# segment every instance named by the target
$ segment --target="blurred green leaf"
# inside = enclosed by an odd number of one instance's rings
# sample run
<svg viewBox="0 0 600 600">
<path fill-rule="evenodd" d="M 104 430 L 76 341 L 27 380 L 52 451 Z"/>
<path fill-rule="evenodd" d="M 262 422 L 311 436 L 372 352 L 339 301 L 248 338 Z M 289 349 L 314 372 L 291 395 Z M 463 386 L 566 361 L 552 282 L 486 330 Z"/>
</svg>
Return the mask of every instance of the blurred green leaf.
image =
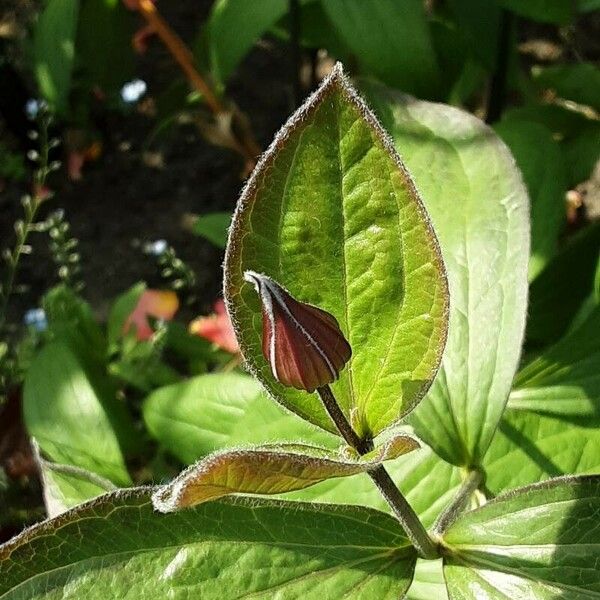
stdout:
<svg viewBox="0 0 600 600">
<path fill-rule="evenodd" d="M 563 145 L 570 177 L 569 185 L 574 186 L 589 179 L 594 168 L 600 158 L 600 122 L 596 121 L 589 121 L 577 133 L 564 140 Z"/>
<path fill-rule="evenodd" d="M 544 23 L 552 23 L 562 25 L 567 25 L 573 20 L 574 4 L 572 0 L 499 0 L 499 3 L 505 8 L 523 17 Z"/>
<path fill-rule="evenodd" d="M 488 600 L 504 598 L 526 598 L 530 600 L 546 600 L 562 598 L 580 599 L 597 597 L 600 589 L 600 570 L 591 567 L 600 559 L 600 529 L 597 522 L 597 515 L 600 510 L 600 476 L 566 477 L 516 490 L 490 501 L 479 509 L 463 513 L 442 537 L 445 549 L 444 572 L 450 598 L 454 600 L 473 598 Z"/>
<path fill-rule="evenodd" d="M 354 506 L 318 506 L 239 497 L 231 501 L 210 502 L 184 511 L 163 515 L 153 512 L 146 489 L 114 492 L 51 521 L 40 524 L 0 548 L 0 594 L 4 600 L 37 599 L 55 597 L 94 600 L 128 597 L 143 600 L 169 598 L 173 600 L 231 598 L 302 598 L 307 600 L 341 597 L 351 600 L 370 598 L 401 598 L 410 584 L 417 555 L 393 516 L 381 512 Z"/>
<path fill-rule="evenodd" d="M 534 279 L 557 250 L 559 237 L 566 220 L 565 196 L 567 187 L 563 156 L 560 147 L 546 127 L 538 123 L 513 119 L 495 124 L 495 131 L 509 147 L 523 175 L 531 201 L 531 257 L 529 263 L 529 280 Z"/>
<path fill-rule="evenodd" d="M 557 341 L 566 331 L 582 303 L 592 290 L 600 245 L 600 223 L 593 223 L 571 238 L 568 242 L 531 284 L 526 337 L 528 343 L 535 345 L 543 345 Z"/>
<path fill-rule="evenodd" d="M 108 348 L 111 353 L 117 349 L 118 341 L 122 336 L 125 322 L 137 305 L 140 298 L 146 289 L 146 284 L 143 282 L 139 282 L 117 297 L 112 306 L 109 314 L 107 326 L 108 338 Z"/>
<path fill-rule="evenodd" d="M 45 346 L 34 359 L 26 375 L 23 396 L 25 424 L 30 435 L 35 437 L 45 455 L 55 462 L 76 466 L 98 474 L 120 485 L 127 485 L 132 483 L 125 465 L 119 441 L 118 431 L 129 429 L 126 422 L 109 385 L 103 381 L 92 381 L 71 349 L 63 343 L 53 342 Z"/>
<path fill-rule="evenodd" d="M 71 81 L 75 55 L 75 38 L 76 34 L 79 8 L 79 0 L 48 0 L 35 26 L 33 50 L 34 70 L 40 90 L 47 101 L 60 113 L 66 113 L 68 106 L 69 94 L 71 90 Z"/>
<path fill-rule="evenodd" d="M 327 0 L 323 6 L 338 34 L 354 54 L 362 73 L 376 76 L 388 84 L 420 96 L 429 97 L 438 97 L 440 90 L 440 74 L 426 17 L 423 2 L 419 0 L 405 0 L 401 3 L 394 0 L 381 0 L 371 3 L 360 0 Z"/>
<path fill-rule="evenodd" d="M 549 348 L 520 370 L 515 379 L 508 406 L 513 409 L 526 410 L 568 416 L 600 416 L 600 307 L 596 306 L 580 326 Z"/>
<path fill-rule="evenodd" d="M 197 217 L 193 224 L 192 229 L 193 233 L 206 239 L 219 248 L 226 248 L 228 229 L 231 222 L 232 216 L 231 212 L 217 212 L 215 213 L 210 213 Z"/>
<path fill-rule="evenodd" d="M 460 465 L 477 464 L 484 454 L 503 412 L 520 356 L 526 309 L 529 244 L 529 202 L 521 177 L 508 150 L 494 132 L 473 116 L 455 108 L 415 100 L 379 86 L 364 88 L 371 103 L 404 159 L 422 195 L 437 234 L 448 273 L 451 300 L 449 334 L 440 371 L 424 400 L 408 417 L 418 436 L 447 460 Z"/>
<path fill-rule="evenodd" d="M 533 73 L 534 81 L 542 88 L 552 89 L 559 97 L 592 107 L 600 111 L 600 70 L 596 65 L 589 63 L 574 63 L 557 65 L 535 69 Z"/>
<path fill-rule="evenodd" d="M 40 474 L 45 507 L 48 517 L 54 517 L 75 506 L 104 493 L 115 489 L 115 485 L 110 481 L 96 474 L 79 467 L 51 462 L 41 457 L 37 443 L 34 438 L 33 442 L 36 447 L 36 461 Z"/>
<path fill-rule="evenodd" d="M 600 0 L 578 0 L 577 5 L 578 11 L 581 13 L 585 13 L 600 10 Z"/>
<path fill-rule="evenodd" d="M 134 30 L 133 12 L 127 10 L 121 0 L 84 0 L 81 5 L 76 45 L 77 59 L 90 86 L 98 86 L 105 94 L 115 94 L 134 74 L 135 59 L 131 41 Z"/>
<path fill-rule="evenodd" d="M 233 373 L 215 373 L 198 376 L 187 381 L 156 390 L 145 399 L 142 409 L 144 420 L 149 431 L 161 444 L 186 464 L 191 463 L 213 451 L 242 443 L 257 443 L 273 441 L 309 439 L 318 443 L 336 439 L 324 432 L 317 434 L 299 418 L 289 416 L 270 399 L 265 396 L 259 383 L 249 376 Z"/>
</svg>

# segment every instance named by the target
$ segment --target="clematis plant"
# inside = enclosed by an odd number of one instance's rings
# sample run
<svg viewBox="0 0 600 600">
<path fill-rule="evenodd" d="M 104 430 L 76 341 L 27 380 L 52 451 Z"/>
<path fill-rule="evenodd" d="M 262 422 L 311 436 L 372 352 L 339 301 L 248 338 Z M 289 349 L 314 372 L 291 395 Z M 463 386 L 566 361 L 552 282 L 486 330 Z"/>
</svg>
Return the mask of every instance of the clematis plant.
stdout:
<svg viewBox="0 0 600 600">
<path fill-rule="evenodd" d="M 529 247 L 529 206 L 522 180 L 506 147 L 480 121 L 453 108 L 417 101 L 367 82 L 363 87 L 390 137 L 337 67 L 285 126 L 258 164 L 241 195 L 230 230 L 225 263 L 224 296 L 246 366 L 286 414 L 258 401 L 227 405 L 205 416 L 202 428 L 207 438 L 259 439 L 276 422 L 280 441 L 218 448 L 162 487 L 114 492 L 33 528 L 0 549 L 1 598 L 136 596 L 140 598 L 427 598 L 459 600 L 591 598 L 600 595 L 599 552 L 600 480 L 582 449 L 570 476 L 547 478 L 567 470 L 563 451 L 555 444 L 575 428 L 570 446 L 589 435 L 582 426 L 526 411 L 568 412 L 569 400 L 550 392 L 545 403 L 540 398 L 543 383 L 565 377 L 569 354 L 581 354 L 576 338 L 587 348 L 600 314 L 594 307 L 583 325 L 521 371 L 510 394 L 520 357 L 526 312 Z M 539 439 L 557 451 L 550 458 L 526 440 L 528 428 L 551 433 Z M 177 425 L 169 422 L 171 439 Z"/>
</svg>

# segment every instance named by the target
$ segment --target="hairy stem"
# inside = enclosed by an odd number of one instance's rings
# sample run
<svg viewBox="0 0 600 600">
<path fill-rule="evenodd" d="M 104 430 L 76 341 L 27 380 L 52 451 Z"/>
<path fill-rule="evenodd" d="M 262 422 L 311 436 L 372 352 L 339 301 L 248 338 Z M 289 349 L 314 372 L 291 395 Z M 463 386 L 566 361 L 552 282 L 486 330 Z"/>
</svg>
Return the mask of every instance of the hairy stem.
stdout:
<svg viewBox="0 0 600 600">
<path fill-rule="evenodd" d="M 400 523 L 414 547 L 422 558 L 434 559 L 439 556 L 437 548 L 413 509 L 391 478 L 384 466 L 380 465 L 368 473 Z M 339 406 L 329 386 L 325 386 L 316 389 L 328 413 L 345 441 L 362 455 L 373 449 L 370 440 L 362 440 L 354 430 Z"/>
<path fill-rule="evenodd" d="M 483 482 L 483 473 L 477 469 L 469 471 L 457 493 L 452 501 L 440 515 L 434 525 L 433 530 L 436 536 L 441 536 L 465 509 L 473 493 L 480 487 Z"/>
</svg>

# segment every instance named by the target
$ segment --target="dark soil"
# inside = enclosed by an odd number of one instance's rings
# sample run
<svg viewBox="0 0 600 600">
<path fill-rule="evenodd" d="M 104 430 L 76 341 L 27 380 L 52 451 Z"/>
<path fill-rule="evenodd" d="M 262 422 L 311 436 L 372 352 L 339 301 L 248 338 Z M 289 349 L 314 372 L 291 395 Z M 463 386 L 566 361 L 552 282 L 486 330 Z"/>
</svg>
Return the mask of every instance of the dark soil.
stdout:
<svg viewBox="0 0 600 600">
<path fill-rule="evenodd" d="M 46 210 L 64 208 L 74 237 L 79 238 L 86 298 L 101 316 L 105 314 L 111 299 L 139 280 L 147 280 L 151 286 L 162 285 L 154 259 L 140 250 L 144 241 L 166 239 L 197 274 L 198 310 L 207 310 L 220 293 L 222 252 L 203 239 L 195 237 L 181 226 L 185 214 L 232 210 L 243 183 L 240 176 L 243 166 L 241 158 L 231 151 L 212 145 L 201 137 L 194 125 L 177 126 L 164 137 L 152 143 L 151 151 L 162 156 L 163 167 L 149 167 L 143 159 L 144 146 L 156 123 L 151 117 L 135 112 L 129 115 L 109 114 L 105 127 L 102 156 L 94 163 L 86 163 L 81 181 L 69 181 L 63 171 L 51 183 L 56 195 L 47 205 Z M 230 82 L 228 94 L 249 118 L 258 143 L 264 148 L 293 108 L 290 62 L 284 43 L 262 42 L 244 61 Z M 57 280 L 41 239 L 34 246 L 34 255 L 23 259 L 19 280 L 28 284 L 29 291 L 12 300 L 12 317 L 19 320 L 26 309 L 36 305 L 41 294 Z M 148 96 L 157 95 L 181 74 L 158 38 L 154 38 L 146 53 L 139 58 L 137 74 L 148 83 Z M 190 44 L 212 5 L 210 0 L 193 2 L 161 2 L 159 6 L 165 19 Z M 27 188 L 23 185 L 13 185 L 0 194 L 0 247 L 12 244 L 12 224 L 20 213 L 19 197 Z"/>
</svg>

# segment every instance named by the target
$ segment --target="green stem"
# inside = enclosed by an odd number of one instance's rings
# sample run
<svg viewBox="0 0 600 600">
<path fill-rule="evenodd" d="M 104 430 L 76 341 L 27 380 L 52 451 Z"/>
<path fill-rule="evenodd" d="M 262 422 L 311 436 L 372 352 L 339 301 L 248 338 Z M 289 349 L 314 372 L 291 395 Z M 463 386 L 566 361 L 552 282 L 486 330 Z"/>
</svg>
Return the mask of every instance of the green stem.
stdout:
<svg viewBox="0 0 600 600">
<path fill-rule="evenodd" d="M 433 529 L 435 536 L 441 536 L 465 509 L 473 493 L 480 487 L 483 482 L 483 474 L 479 469 L 469 471 L 467 475 L 453 500 L 440 515 L 434 525 Z"/>
<path fill-rule="evenodd" d="M 434 559 L 440 555 L 437 548 L 413 509 L 391 478 L 384 466 L 381 465 L 368 473 L 400 523 L 414 547 L 422 558 Z M 363 440 L 355 432 L 339 406 L 329 386 L 325 386 L 316 389 L 328 413 L 345 441 L 361 455 L 365 454 L 373 448 L 370 440 Z"/>
</svg>

